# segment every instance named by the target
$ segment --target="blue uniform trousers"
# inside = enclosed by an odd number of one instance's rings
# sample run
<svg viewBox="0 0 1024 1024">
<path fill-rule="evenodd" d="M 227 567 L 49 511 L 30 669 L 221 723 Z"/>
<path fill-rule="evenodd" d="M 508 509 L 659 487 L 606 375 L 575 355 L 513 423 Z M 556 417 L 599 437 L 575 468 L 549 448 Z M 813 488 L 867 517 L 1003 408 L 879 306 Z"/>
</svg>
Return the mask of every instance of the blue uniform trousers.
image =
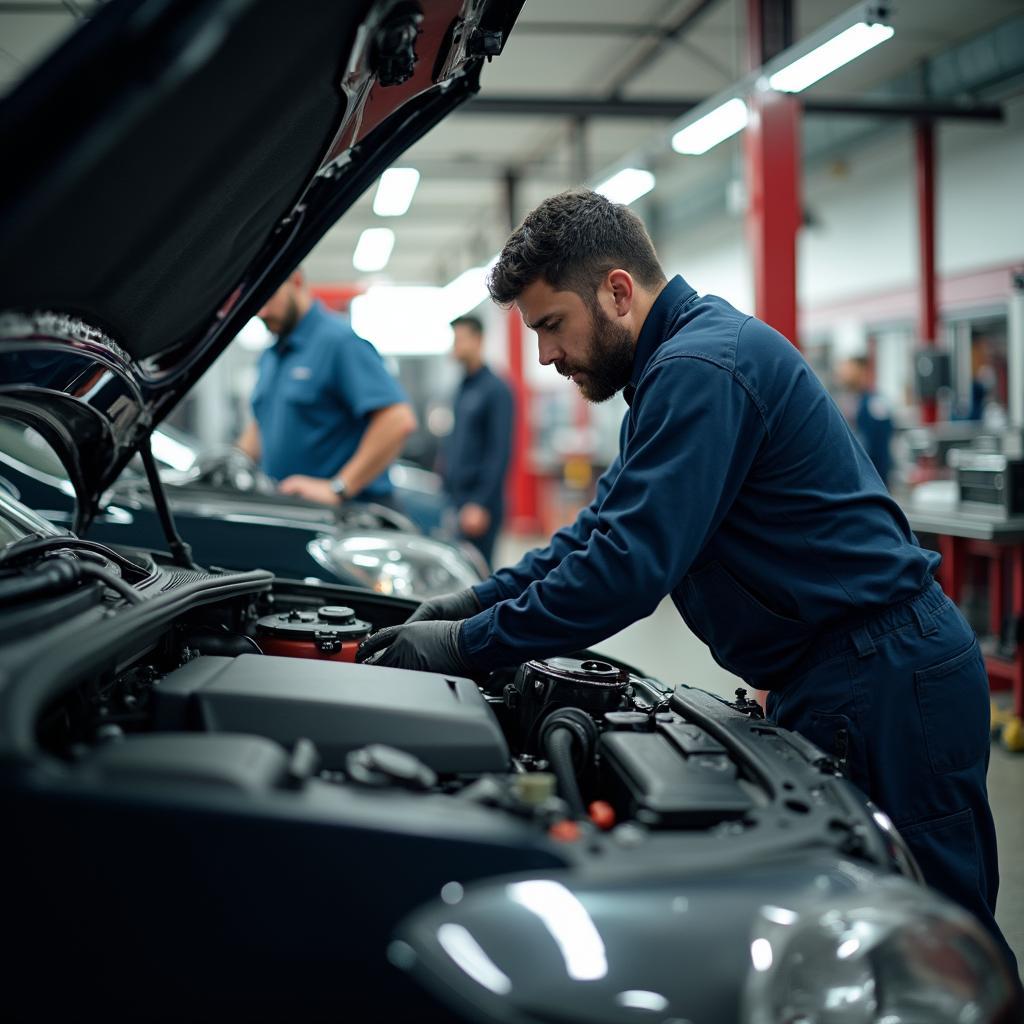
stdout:
<svg viewBox="0 0 1024 1024">
<path fill-rule="evenodd" d="M 957 608 L 933 581 L 914 597 L 820 639 L 798 665 L 792 682 L 768 695 L 767 712 L 779 725 L 802 734 L 839 762 L 850 779 L 891 818 L 913 852 L 929 885 L 974 913 L 998 941 L 1016 971 L 1014 957 L 993 918 L 998 884 L 996 837 L 986 786 L 990 721 L 988 680 L 977 638 Z"/>
</svg>

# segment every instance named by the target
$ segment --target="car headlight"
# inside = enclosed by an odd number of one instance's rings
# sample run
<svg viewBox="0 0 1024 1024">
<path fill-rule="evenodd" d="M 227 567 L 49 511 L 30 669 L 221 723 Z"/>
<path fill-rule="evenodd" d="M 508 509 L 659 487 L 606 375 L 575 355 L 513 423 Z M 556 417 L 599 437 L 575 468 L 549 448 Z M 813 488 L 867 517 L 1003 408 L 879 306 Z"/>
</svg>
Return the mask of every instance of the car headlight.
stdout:
<svg viewBox="0 0 1024 1024">
<path fill-rule="evenodd" d="M 308 551 L 317 563 L 344 578 L 356 580 L 367 588 L 386 595 L 422 599 L 467 588 L 480 581 L 480 574 L 471 562 L 455 547 L 429 538 L 387 530 L 373 531 L 368 530 L 342 534 L 334 537 L 322 536 L 309 543 Z"/>
<path fill-rule="evenodd" d="M 761 908 L 750 939 L 751 968 L 744 995 L 744 1024 L 985 1024 L 1003 1019 L 1015 999 L 1013 983 L 992 940 L 968 914 L 927 890 L 896 879 L 880 882 L 876 893 L 851 895 L 823 909 L 800 910 L 768 905 Z"/>
</svg>

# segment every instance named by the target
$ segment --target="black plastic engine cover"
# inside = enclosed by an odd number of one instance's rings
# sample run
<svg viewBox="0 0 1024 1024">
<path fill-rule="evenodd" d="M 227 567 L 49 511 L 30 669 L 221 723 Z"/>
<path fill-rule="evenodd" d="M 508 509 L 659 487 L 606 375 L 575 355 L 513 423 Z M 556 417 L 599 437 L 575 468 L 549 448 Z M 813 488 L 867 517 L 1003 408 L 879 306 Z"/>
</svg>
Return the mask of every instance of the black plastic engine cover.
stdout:
<svg viewBox="0 0 1024 1024">
<path fill-rule="evenodd" d="M 156 725 L 157 730 L 197 729 L 264 736 L 288 747 L 303 736 L 313 741 L 327 769 L 343 770 L 348 752 L 372 743 L 386 744 L 414 755 L 439 774 L 499 772 L 507 770 L 511 754 L 495 716 L 474 683 L 466 679 L 374 666 L 243 654 L 235 658 L 205 657 L 190 662 L 163 679 L 154 689 Z"/>
<path fill-rule="evenodd" d="M 720 821 L 740 817 L 754 806 L 754 801 L 738 782 L 736 767 L 722 747 L 715 748 L 713 738 L 690 726 L 689 736 L 679 729 L 674 734 L 662 729 L 657 732 L 612 731 L 604 733 L 599 744 L 607 781 L 619 800 L 625 799 L 630 816 L 652 827 L 706 827 Z M 692 753 L 684 754 L 688 742 L 692 744 Z"/>
</svg>

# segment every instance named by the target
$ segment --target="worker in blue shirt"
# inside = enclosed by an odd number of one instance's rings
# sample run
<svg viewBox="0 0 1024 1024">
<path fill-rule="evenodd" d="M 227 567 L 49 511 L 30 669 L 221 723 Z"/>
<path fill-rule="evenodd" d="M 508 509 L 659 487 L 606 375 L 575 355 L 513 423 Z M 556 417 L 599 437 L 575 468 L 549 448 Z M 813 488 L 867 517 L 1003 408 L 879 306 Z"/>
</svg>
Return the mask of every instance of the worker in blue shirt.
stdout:
<svg viewBox="0 0 1024 1024">
<path fill-rule="evenodd" d="M 622 390 L 629 407 L 622 424 L 619 455 L 600 480 L 594 501 L 546 546 L 468 590 L 428 601 L 403 625 L 383 629 L 364 641 L 358 656 L 365 662 L 469 675 L 588 647 L 652 612 L 666 594 L 722 666 L 768 693 L 767 713 L 832 755 L 852 780 L 895 820 L 930 883 L 974 912 L 1010 954 L 993 917 L 998 880 L 995 834 L 985 783 L 989 749 L 988 683 L 978 638 L 932 578 L 940 556 L 921 548 L 832 399 L 796 348 L 772 328 L 714 296 L 701 296 L 679 276 L 667 282 L 644 226 L 631 211 L 587 190 L 572 190 L 544 201 L 508 239 L 489 278 L 490 295 L 500 304 L 515 304 L 538 337 L 540 361 L 572 379 L 587 400 L 599 402 Z"/>
<path fill-rule="evenodd" d="M 254 417 L 235 444 L 279 482 L 280 492 L 334 505 L 356 496 L 369 500 L 390 504 L 393 492 L 387 471 L 416 425 L 416 418 L 400 386 L 387 371 L 375 348 L 352 331 L 347 318 L 329 311 L 313 298 L 301 267 L 286 280 L 257 314 L 278 340 L 262 354 L 252 402 Z"/>
<path fill-rule="evenodd" d="M 504 513 L 504 483 L 511 452 L 513 402 L 509 386 L 487 366 L 484 360 L 484 335 L 482 321 L 468 314 L 453 321 L 453 356 L 466 372 L 455 397 L 453 429 L 444 442 L 439 466 L 447 494 L 454 508 L 459 536 L 475 546 L 489 565 Z"/>
<path fill-rule="evenodd" d="M 861 443 L 884 484 L 888 487 L 892 461 L 891 444 L 893 433 L 893 423 L 889 403 L 871 387 L 871 364 L 866 356 L 853 356 L 839 364 L 837 378 L 843 393 L 842 398 L 849 398 L 849 407 L 841 400 L 841 406 L 854 434 Z"/>
</svg>

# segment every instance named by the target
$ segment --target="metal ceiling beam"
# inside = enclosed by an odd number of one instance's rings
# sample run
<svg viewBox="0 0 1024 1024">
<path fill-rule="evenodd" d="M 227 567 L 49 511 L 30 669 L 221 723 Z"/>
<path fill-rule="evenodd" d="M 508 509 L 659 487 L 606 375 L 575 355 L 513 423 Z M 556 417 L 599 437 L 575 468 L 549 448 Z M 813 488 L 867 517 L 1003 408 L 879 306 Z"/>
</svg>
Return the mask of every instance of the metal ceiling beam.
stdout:
<svg viewBox="0 0 1024 1024">
<path fill-rule="evenodd" d="M 660 53 L 672 43 L 686 34 L 697 20 L 716 4 L 719 0 L 698 0 L 695 4 L 662 29 L 661 33 L 640 49 L 634 57 L 613 79 L 607 86 L 608 95 L 616 98 L 621 92 L 638 74 L 647 69 Z"/>
<path fill-rule="evenodd" d="M 517 21 L 515 27 L 517 37 L 525 34 L 549 36 L 558 35 L 584 36 L 639 37 L 660 38 L 664 36 L 666 29 L 655 24 L 640 24 L 633 22 L 567 21 Z"/>
<path fill-rule="evenodd" d="M 457 113 L 465 114 L 499 116 L 519 116 L 675 119 L 705 100 L 697 97 L 608 99 L 577 97 L 519 96 L 478 96 L 462 106 Z M 845 115 L 867 117 L 917 119 L 923 120 L 954 119 L 1002 121 L 1005 115 L 1002 105 L 987 103 L 963 103 L 928 99 L 902 98 L 890 100 L 880 98 L 842 99 L 803 97 L 800 102 L 806 115 Z"/>
</svg>

